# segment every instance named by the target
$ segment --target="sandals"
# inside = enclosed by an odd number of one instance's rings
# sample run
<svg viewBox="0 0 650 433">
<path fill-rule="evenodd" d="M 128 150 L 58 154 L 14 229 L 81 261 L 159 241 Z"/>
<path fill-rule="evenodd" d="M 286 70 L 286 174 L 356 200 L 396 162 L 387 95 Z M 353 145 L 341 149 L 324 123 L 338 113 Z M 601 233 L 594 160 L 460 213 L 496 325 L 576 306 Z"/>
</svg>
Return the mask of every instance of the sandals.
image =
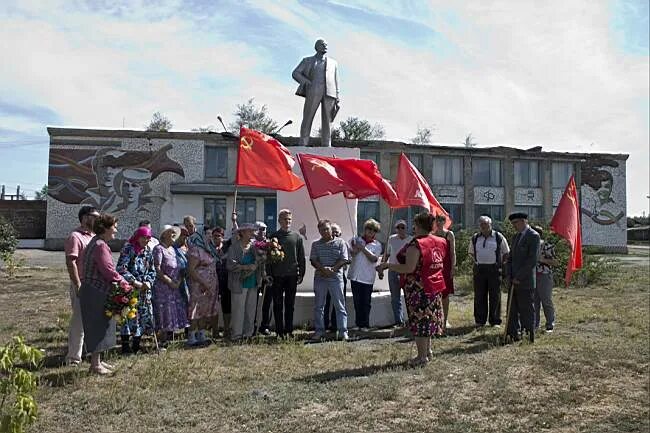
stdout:
<svg viewBox="0 0 650 433">
<path fill-rule="evenodd" d="M 102 365 L 98 366 L 99 367 L 91 366 L 89 369 L 89 373 L 92 374 L 103 376 L 113 374 L 113 371 L 106 368 Z"/>
</svg>

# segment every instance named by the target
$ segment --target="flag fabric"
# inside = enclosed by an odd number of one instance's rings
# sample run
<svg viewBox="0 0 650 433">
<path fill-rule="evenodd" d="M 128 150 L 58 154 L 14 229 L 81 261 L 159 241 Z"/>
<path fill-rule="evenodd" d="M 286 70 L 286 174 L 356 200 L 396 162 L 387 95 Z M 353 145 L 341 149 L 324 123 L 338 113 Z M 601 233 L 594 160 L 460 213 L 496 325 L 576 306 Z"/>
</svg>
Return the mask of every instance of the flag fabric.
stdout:
<svg viewBox="0 0 650 433">
<path fill-rule="evenodd" d="M 235 184 L 239 186 L 249 186 L 267 188 L 285 191 L 294 191 L 302 187 L 305 183 L 292 171 L 295 161 L 290 152 L 276 139 L 256 130 L 241 127 Z"/>
<path fill-rule="evenodd" d="M 565 277 L 565 283 L 568 287 L 573 272 L 582 267 L 582 254 L 581 227 L 579 207 L 577 192 L 574 176 L 572 175 L 559 202 L 558 206 L 552 219 L 549 227 L 557 234 L 567 240 L 571 247 L 571 255 L 568 262 Z"/>
<path fill-rule="evenodd" d="M 334 194 L 343 193 L 347 199 L 358 199 L 378 195 L 391 204 L 397 197 L 392 185 L 383 177 L 374 161 L 348 158 L 328 157 L 310 154 L 298 154 L 298 158 L 309 194 L 312 199 Z"/>
<path fill-rule="evenodd" d="M 413 206 L 420 206 L 426 209 L 431 213 L 437 215 L 445 215 L 446 219 L 445 228 L 447 229 L 452 225 L 453 221 L 448 213 L 437 200 L 427 182 L 416 167 L 410 161 L 403 152 L 400 157 L 395 187 L 398 200 L 390 207 L 399 208 Z"/>
</svg>

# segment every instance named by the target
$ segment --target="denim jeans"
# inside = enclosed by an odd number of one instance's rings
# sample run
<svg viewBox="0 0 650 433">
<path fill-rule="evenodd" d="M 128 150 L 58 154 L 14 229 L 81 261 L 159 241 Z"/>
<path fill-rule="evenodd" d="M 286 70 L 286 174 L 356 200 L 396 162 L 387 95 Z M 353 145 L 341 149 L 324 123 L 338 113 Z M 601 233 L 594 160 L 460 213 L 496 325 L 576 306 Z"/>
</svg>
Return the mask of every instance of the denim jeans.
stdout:
<svg viewBox="0 0 650 433">
<path fill-rule="evenodd" d="M 388 271 L 388 282 L 390 290 L 391 298 L 391 303 L 394 319 L 395 324 L 399 324 L 404 323 L 404 319 L 402 311 L 401 290 L 399 278 L 399 273 L 392 271 Z"/>
<path fill-rule="evenodd" d="M 536 289 L 534 295 L 534 304 L 535 308 L 534 312 L 535 316 L 535 328 L 538 328 L 540 324 L 540 307 L 543 307 L 545 319 L 546 319 L 546 329 L 554 329 L 555 313 L 552 299 L 553 277 L 553 273 L 538 273 L 536 277 L 537 279 Z"/>
<path fill-rule="evenodd" d="M 325 334 L 324 319 L 324 309 L 326 296 L 329 292 L 333 305 L 336 311 L 337 328 L 340 336 L 347 332 L 347 314 L 345 306 L 345 300 L 343 290 L 343 279 L 334 281 L 315 278 L 313 284 L 315 296 L 314 311 L 314 318 L 315 334 L 321 336 Z"/>
</svg>

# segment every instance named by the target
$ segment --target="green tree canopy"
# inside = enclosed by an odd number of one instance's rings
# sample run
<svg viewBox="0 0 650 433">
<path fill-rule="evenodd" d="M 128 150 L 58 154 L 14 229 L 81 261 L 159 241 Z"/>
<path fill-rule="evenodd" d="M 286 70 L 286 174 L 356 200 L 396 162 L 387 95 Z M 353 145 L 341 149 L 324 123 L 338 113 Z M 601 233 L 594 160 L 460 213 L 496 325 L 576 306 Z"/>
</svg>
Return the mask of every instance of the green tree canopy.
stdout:
<svg viewBox="0 0 650 433">
<path fill-rule="evenodd" d="M 269 116 L 266 104 L 259 107 L 254 103 L 254 98 L 250 98 L 246 103 L 237 105 L 237 110 L 233 113 L 237 119 L 229 125 L 231 132 L 238 135 L 241 125 L 247 128 L 254 129 L 269 134 L 275 132 L 279 127 L 278 123 Z"/>
<path fill-rule="evenodd" d="M 170 130 L 173 126 L 172 122 L 165 116 L 159 112 L 155 112 L 152 117 L 152 119 L 149 124 L 150 125 L 145 126 L 146 131 L 153 131 L 166 132 Z"/>
</svg>

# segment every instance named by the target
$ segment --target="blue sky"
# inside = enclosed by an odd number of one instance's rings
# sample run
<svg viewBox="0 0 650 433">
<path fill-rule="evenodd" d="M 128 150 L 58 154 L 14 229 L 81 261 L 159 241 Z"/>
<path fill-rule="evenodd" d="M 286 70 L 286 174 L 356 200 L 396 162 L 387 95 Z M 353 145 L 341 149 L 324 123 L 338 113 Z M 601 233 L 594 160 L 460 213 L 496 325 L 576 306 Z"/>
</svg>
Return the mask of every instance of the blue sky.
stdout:
<svg viewBox="0 0 650 433">
<path fill-rule="evenodd" d="M 648 0 L 595 1 L 424 1 L 370 0 L 328 1 L 129 1 L 4 1 L 0 10 L 0 104 L 0 161 L 12 161 L 0 170 L 0 182 L 12 190 L 18 182 L 30 195 L 47 181 L 48 125 L 142 129 L 156 110 L 167 115 L 179 131 L 214 124 L 219 114 L 229 123 L 236 105 L 254 96 L 281 123 L 290 118 L 295 122 L 283 132 L 296 136 L 302 107 L 290 75 L 300 58 L 312 54 L 314 41 L 321 36 L 329 41 L 330 55 L 340 63 L 342 108 L 339 117 L 358 116 L 383 125 L 389 139 L 409 141 L 419 126 L 435 127 L 434 143 L 457 144 L 470 131 L 481 146 L 506 145 L 524 148 L 541 144 L 546 150 L 628 153 L 628 213 L 635 215 L 648 210 L 649 116 Z"/>
</svg>

